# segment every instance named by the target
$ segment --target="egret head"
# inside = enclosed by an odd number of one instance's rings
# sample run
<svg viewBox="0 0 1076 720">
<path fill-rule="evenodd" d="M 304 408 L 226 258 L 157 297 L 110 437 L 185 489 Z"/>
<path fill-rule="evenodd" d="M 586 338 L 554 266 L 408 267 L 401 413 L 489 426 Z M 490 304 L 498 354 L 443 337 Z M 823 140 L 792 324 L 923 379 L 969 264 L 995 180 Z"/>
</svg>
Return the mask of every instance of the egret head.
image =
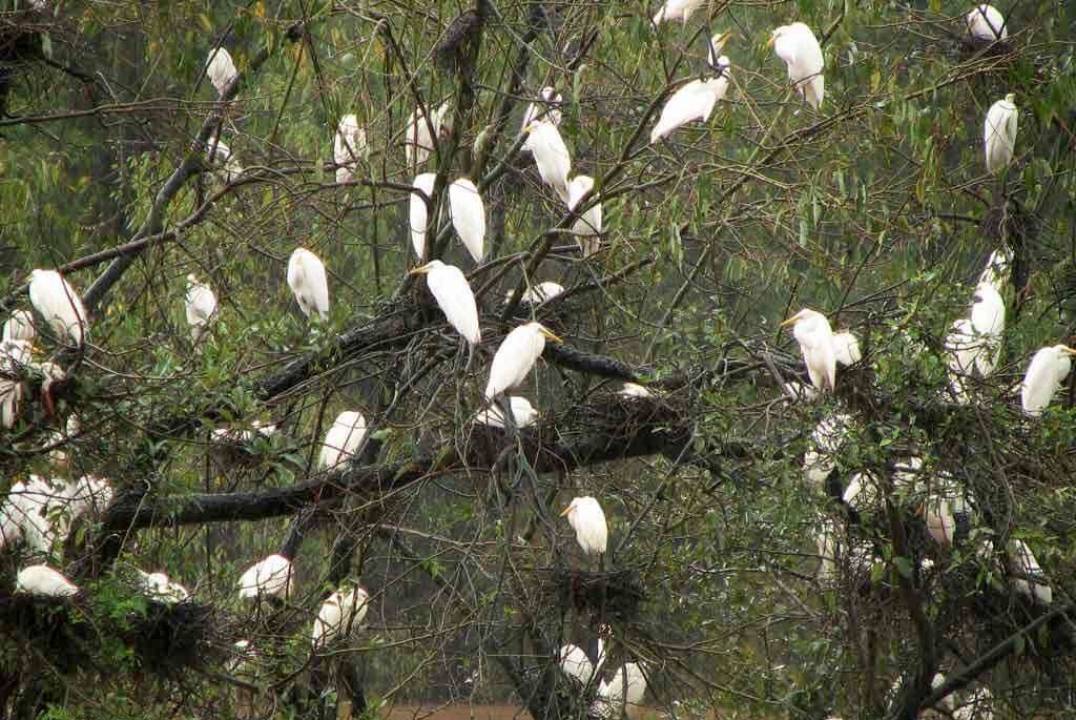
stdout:
<svg viewBox="0 0 1076 720">
<path fill-rule="evenodd" d="M 710 40 L 710 46 L 714 55 L 719 55 L 731 36 L 731 31 L 727 31 L 719 33 L 713 35 Z"/>
<path fill-rule="evenodd" d="M 780 323 L 780 327 L 794 326 L 801 322 L 813 320 L 821 314 L 813 310 L 806 308 L 802 309 L 792 316 Z"/>
<path fill-rule="evenodd" d="M 429 273 L 433 270 L 443 266 L 443 262 L 439 260 L 433 260 L 424 265 L 413 269 L 408 273 L 411 275 L 421 275 Z"/>
<path fill-rule="evenodd" d="M 563 340 L 547 328 L 539 324 L 538 327 L 540 334 L 546 338 L 546 340 L 553 342 L 557 344 L 563 344 Z"/>
<path fill-rule="evenodd" d="M 716 65 L 716 69 L 723 71 L 728 69 L 731 65 L 731 62 L 728 56 L 722 54 L 717 60 Z"/>
<path fill-rule="evenodd" d="M 187 283 L 192 285 L 198 282 L 196 275 L 191 273 L 186 276 Z"/>
<path fill-rule="evenodd" d="M 1005 95 L 1004 100 L 1008 103 L 1010 104 L 1014 104 L 1015 98 L 1015 94 L 1010 92 Z"/>
<path fill-rule="evenodd" d="M 552 103 L 558 103 L 562 101 L 562 97 L 558 94 L 556 92 L 555 88 L 551 86 L 546 86 L 541 89 L 539 94 L 542 100 Z"/>
<path fill-rule="evenodd" d="M 561 517 L 571 517 L 580 507 L 582 498 L 576 497 L 570 503 L 560 514 Z"/>
<path fill-rule="evenodd" d="M 788 26 L 780 26 L 772 31 L 770 36 L 766 44 L 766 47 L 773 47 L 773 46 L 779 38 L 783 36 L 788 29 Z"/>
<path fill-rule="evenodd" d="M 542 121 L 535 119 L 530 122 L 523 130 L 524 133 L 528 135 L 532 133 L 539 128 L 542 123 Z"/>
</svg>

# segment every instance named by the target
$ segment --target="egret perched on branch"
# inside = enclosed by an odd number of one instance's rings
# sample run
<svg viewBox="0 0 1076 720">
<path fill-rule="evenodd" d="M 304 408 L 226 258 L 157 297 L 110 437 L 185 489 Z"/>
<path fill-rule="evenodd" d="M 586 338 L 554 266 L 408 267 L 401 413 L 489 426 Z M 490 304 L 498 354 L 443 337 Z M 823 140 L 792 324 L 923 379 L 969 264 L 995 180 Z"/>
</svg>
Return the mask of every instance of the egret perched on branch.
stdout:
<svg viewBox="0 0 1076 720">
<path fill-rule="evenodd" d="M 658 121 L 651 130 L 650 139 L 651 144 L 656 143 L 687 123 L 697 120 L 706 122 L 710 116 L 716 103 L 724 97 L 728 89 L 730 61 L 727 56 L 721 56 L 717 63 L 722 73 L 719 77 L 693 80 L 680 87 L 665 103 Z"/>
<path fill-rule="evenodd" d="M 602 206 L 600 201 L 592 196 L 586 201 L 590 207 L 581 214 L 573 225 L 572 230 L 585 258 L 600 250 L 602 226 Z M 567 205 L 569 210 L 575 210 L 586 195 L 592 192 L 594 185 L 594 179 L 586 175 L 578 175 L 570 180 L 568 187 L 568 200 Z"/>
<path fill-rule="evenodd" d="M 648 398 L 653 397 L 653 393 L 645 387 L 635 383 L 625 382 L 620 390 L 617 394 L 622 397 L 631 398 Z"/>
<path fill-rule="evenodd" d="M 862 356 L 858 340 L 854 334 L 848 331 L 843 331 L 833 334 L 833 342 L 835 358 L 837 363 L 844 366 L 849 366 L 861 360 Z"/>
<path fill-rule="evenodd" d="M 1076 350 L 1063 345 L 1042 348 L 1036 352 L 1029 365 L 1021 385 L 1021 399 L 1023 411 L 1028 415 L 1035 416 L 1041 415 L 1071 370 L 1072 356 L 1076 354 Z"/>
<path fill-rule="evenodd" d="M 315 650 L 329 645 L 338 638 L 349 636 L 360 627 L 362 621 L 367 613 L 369 596 L 366 590 L 361 587 L 341 586 L 326 599 L 320 608 L 312 630 L 312 643 Z"/>
<path fill-rule="evenodd" d="M 535 121 L 528 125 L 525 131 L 528 135 L 526 145 L 532 153 L 540 176 L 543 182 L 554 189 L 563 202 L 569 203 L 568 178 L 571 168 L 570 154 L 556 126 L 549 122 Z"/>
<path fill-rule="evenodd" d="M 513 389 L 524 382 L 537 360 L 543 354 L 547 339 L 561 344 L 562 340 L 538 322 L 531 322 L 514 329 L 505 337 L 495 354 L 491 366 L 489 379 L 484 394 L 487 399 L 492 399 L 505 391 Z"/>
<path fill-rule="evenodd" d="M 999 357 L 1002 345 L 1002 336 L 1005 326 L 1005 304 L 997 287 L 989 282 L 982 282 L 977 285 L 970 313 L 971 328 L 976 337 L 982 339 L 982 346 L 975 358 L 975 367 L 983 377 L 987 377 L 993 372 Z"/>
<path fill-rule="evenodd" d="M 852 417 L 844 413 L 837 413 L 822 419 L 812 431 L 810 447 L 805 453 L 802 468 L 808 481 L 814 485 L 821 486 L 825 481 L 836 465 L 834 457 L 840 449 L 853 423 Z"/>
<path fill-rule="evenodd" d="M 525 110 L 520 127 L 520 132 L 525 133 L 528 126 L 534 121 L 546 121 L 558 127 L 562 120 L 562 113 L 560 108 L 563 98 L 561 94 L 556 92 L 555 88 L 547 86 L 542 88 L 539 94 L 541 102 L 537 103 L 530 103 Z M 520 150 L 529 151 L 526 141 Z"/>
<path fill-rule="evenodd" d="M 597 666 L 593 663 L 582 648 L 570 643 L 564 645 L 558 650 L 557 661 L 562 672 L 577 682 L 584 688 L 588 686 L 598 671 L 604 659 L 601 649 L 601 641 L 599 637 L 599 650 Z"/>
<path fill-rule="evenodd" d="M 647 681 L 639 663 L 628 662 L 622 666 L 608 683 L 603 681 L 599 685 L 595 707 L 591 709 L 601 718 L 612 720 L 626 714 L 630 720 L 635 720 L 641 716 L 643 710 L 642 703 L 647 687 Z"/>
<path fill-rule="evenodd" d="M 359 411 L 344 411 L 339 414 L 326 434 L 319 456 L 319 467 L 331 469 L 342 463 L 350 461 L 359 448 L 367 432 L 365 417 Z"/>
<path fill-rule="evenodd" d="M 473 292 L 466 278 L 460 269 L 455 266 L 446 264 L 438 260 L 434 260 L 411 271 L 412 274 L 425 275 L 428 287 L 446 318 L 456 331 L 473 347 L 481 341 L 481 334 L 477 306 Z"/>
<path fill-rule="evenodd" d="M 218 93 L 218 96 L 223 96 L 227 88 L 239 75 L 231 55 L 225 47 L 216 47 L 210 50 L 207 60 L 206 71 L 207 76 Z"/>
<path fill-rule="evenodd" d="M 421 261 L 426 256 L 425 240 L 427 231 L 429 207 L 428 202 L 432 203 L 436 177 L 436 173 L 422 173 L 415 177 L 412 184 L 414 190 L 410 193 L 409 206 L 409 224 L 411 242 L 417 259 Z"/>
<path fill-rule="evenodd" d="M 1013 253 L 1006 248 L 1002 248 L 992 252 L 988 258 L 983 270 L 979 277 L 979 283 L 989 283 L 996 288 L 1001 288 L 1003 284 L 1008 278 L 1013 257 Z"/>
<path fill-rule="evenodd" d="M 184 602 L 190 598 L 189 591 L 180 583 L 172 581 L 167 574 L 159 572 L 153 573 L 147 573 L 136 569 L 139 579 L 139 583 L 144 594 L 152 600 L 168 605 Z"/>
<path fill-rule="evenodd" d="M 461 177 L 449 185 L 449 207 L 452 223 L 460 239 L 475 262 L 480 262 L 484 253 L 484 240 L 486 229 L 485 207 L 477 188 L 469 178 Z"/>
<path fill-rule="evenodd" d="M 69 341 L 78 348 L 83 345 L 88 329 L 87 313 L 77 292 L 57 271 L 51 270 L 35 269 L 30 273 L 29 294 L 31 303 L 61 341 Z"/>
<path fill-rule="evenodd" d="M 772 31 L 769 42 L 778 57 L 786 63 L 789 79 L 804 100 L 816 110 L 820 107 L 824 96 L 824 79 L 823 75 L 824 59 L 820 44 L 811 29 L 803 22 L 796 22 L 789 25 L 779 27 Z"/>
<path fill-rule="evenodd" d="M 545 281 L 529 288 L 521 295 L 520 302 L 524 304 L 535 305 L 543 303 L 550 299 L 562 294 L 565 290 L 563 286 L 555 282 L 549 281 Z M 510 290 L 505 293 L 505 302 L 509 302 L 514 294 L 514 290 Z"/>
<path fill-rule="evenodd" d="M 23 341 L 32 342 L 36 336 L 36 330 L 34 326 L 32 314 L 28 310 L 20 309 L 12 313 L 4 324 L 1 339 L 5 341 Z"/>
<path fill-rule="evenodd" d="M 346 114 L 340 119 L 334 139 L 334 162 L 337 166 L 335 173 L 337 183 L 345 183 L 353 180 L 359 164 L 359 160 L 367 158 L 369 150 L 365 131 L 359 125 L 356 114 Z"/>
<path fill-rule="evenodd" d="M 424 163 L 434 149 L 434 137 L 440 138 L 447 129 L 445 122 L 445 117 L 450 107 L 450 103 L 446 101 L 430 113 L 430 119 L 427 123 L 425 113 L 421 107 L 417 108 L 409 117 L 405 131 L 405 155 L 408 166 Z M 430 131 L 432 125 L 433 135 Z"/>
<path fill-rule="evenodd" d="M 537 420 L 539 413 L 525 397 L 517 396 L 508 396 L 507 399 L 511 407 L 513 423 L 516 428 L 524 428 L 533 425 Z M 503 410 L 494 404 L 487 408 L 478 412 L 475 417 L 475 421 L 483 425 L 496 428 L 505 428 Z"/>
<path fill-rule="evenodd" d="M 585 554 L 593 556 L 604 554 L 607 548 L 608 530 L 606 519 L 603 511 L 597 500 L 590 496 L 575 497 L 566 508 L 561 512 L 561 516 L 566 516 L 569 523 L 575 531 L 577 541 Z"/>
<path fill-rule="evenodd" d="M 994 41 L 998 39 L 1005 40 L 1008 35 L 1008 30 L 1002 13 L 990 4 L 980 4 L 971 10 L 965 17 L 965 21 L 968 34 L 976 40 Z"/>
<path fill-rule="evenodd" d="M 707 53 L 707 63 L 710 68 L 717 71 L 723 71 L 720 61 L 722 56 L 722 51 L 727 43 L 731 36 L 731 32 L 727 31 L 712 35 L 708 42 Z"/>
<path fill-rule="evenodd" d="M 211 163 L 224 166 L 224 178 L 226 183 L 231 183 L 241 175 L 244 170 L 227 144 L 220 139 L 219 135 L 215 135 L 208 140 L 206 146 L 206 159 Z"/>
<path fill-rule="evenodd" d="M 185 297 L 185 308 L 186 318 L 191 330 L 192 342 L 197 344 L 215 315 L 218 305 L 217 299 L 211 288 L 206 284 L 199 282 L 194 274 L 187 274 L 187 289 Z"/>
<path fill-rule="evenodd" d="M 13 427 L 18 416 L 21 400 L 25 390 L 24 383 L 20 376 L 24 368 L 31 360 L 31 342 L 26 340 L 6 340 L 0 341 L 0 374 L 0 392 L 0 427 L 7 428 Z"/>
<path fill-rule="evenodd" d="M 833 390 L 835 386 L 836 356 L 832 331 L 829 323 L 825 316 L 818 312 L 810 309 L 803 309 L 780 324 L 783 327 L 792 325 L 794 336 L 800 346 L 812 384 L 817 389 L 823 392 Z"/>
<path fill-rule="evenodd" d="M 79 588 L 58 571 L 44 564 L 27 566 L 17 573 L 15 592 L 48 597 L 68 597 L 78 594 Z"/>
<path fill-rule="evenodd" d="M 329 292 L 325 267 L 321 260 L 311 251 L 301 247 L 295 249 L 290 257 L 287 270 L 287 281 L 303 313 L 309 318 L 315 311 L 322 321 L 327 319 L 329 311 Z"/>
<path fill-rule="evenodd" d="M 988 111 L 984 125 L 984 143 L 985 161 L 988 172 L 992 174 L 999 173 L 1013 161 L 1018 124 L 1018 111 L 1014 103 L 1015 94 L 1009 92 L 1003 99 L 995 102 Z"/>
<path fill-rule="evenodd" d="M 690 17 L 697 9 L 703 5 L 706 0 L 667 0 L 652 18 L 653 24 L 658 27 L 663 21 L 674 21 L 679 20 L 686 24 Z"/>
<path fill-rule="evenodd" d="M 1041 567 L 1028 545 L 1020 539 L 1010 539 L 1007 548 L 1007 558 L 1009 571 L 1012 576 L 1011 585 L 1016 592 L 1036 602 L 1046 605 L 1052 604 L 1052 590 Z"/>
<path fill-rule="evenodd" d="M 248 568 L 241 576 L 238 582 L 240 598 L 258 599 L 263 596 L 279 597 L 286 599 L 290 593 L 292 570 L 292 564 L 290 560 L 279 554 L 272 554 Z"/>
</svg>

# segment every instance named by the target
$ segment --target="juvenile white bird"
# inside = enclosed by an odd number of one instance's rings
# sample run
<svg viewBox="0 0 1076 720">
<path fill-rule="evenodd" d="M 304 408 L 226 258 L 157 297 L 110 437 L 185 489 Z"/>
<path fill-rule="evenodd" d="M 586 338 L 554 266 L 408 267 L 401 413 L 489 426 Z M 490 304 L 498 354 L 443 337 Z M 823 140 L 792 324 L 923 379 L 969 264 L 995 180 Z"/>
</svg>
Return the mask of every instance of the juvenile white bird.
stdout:
<svg viewBox="0 0 1076 720">
<path fill-rule="evenodd" d="M 807 103 L 817 110 L 823 101 L 824 93 L 824 57 L 819 43 L 811 29 L 803 22 L 796 22 L 789 25 L 779 27 L 772 31 L 769 42 L 774 48 L 776 55 L 786 63 L 789 80 Z"/>
<path fill-rule="evenodd" d="M 1023 411 L 1030 416 L 1039 416 L 1050 403 L 1054 395 L 1070 372 L 1072 364 L 1071 356 L 1076 355 L 1076 350 L 1063 345 L 1056 345 L 1038 350 L 1031 360 L 1021 385 L 1021 400 Z"/>
<path fill-rule="evenodd" d="M 1010 582 L 1014 591 L 1040 604 L 1049 605 L 1052 601 L 1052 589 L 1042 569 L 1030 548 L 1025 542 L 1019 539 L 1010 539 L 1007 548 L 1007 559 L 1009 572 L 1013 576 Z"/>
<path fill-rule="evenodd" d="M 833 342 L 835 358 L 838 364 L 845 366 L 849 366 L 861 360 L 862 356 L 858 340 L 854 334 L 848 331 L 843 331 L 833 334 Z"/>
<path fill-rule="evenodd" d="M 514 425 L 518 428 L 524 428 L 533 425 L 537 420 L 539 413 L 525 397 L 517 396 L 508 396 L 508 400 L 510 404 Z M 475 421 L 483 425 L 503 429 L 505 426 L 503 410 L 495 404 L 478 412 L 475 417 Z"/>
<path fill-rule="evenodd" d="M 539 96 L 541 101 L 537 103 L 530 103 L 525 110 L 520 127 L 520 132 L 525 133 L 528 126 L 534 121 L 546 121 L 558 127 L 562 120 L 562 112 L 560 108 L 563 98 L 561 94 L 556 92 L 555 88 L 547 86 L 541 89 Z M 521 149 L 529 153 L 526 140 Z"/>
<path fill-rule="evenodd" d="M 345 114 L 340 119 L 334 139 L 334 162 L 337 166 L 335 173 L 337 183 L 345 183 L 353 180 L 358 169 L 359 161 L 368 157 L 369 150 L 365 131 L 359 124 L 356 114 Z"/>
<path fill-rule="evenodd" d="M 526 144 L 533 155 L 538 172 L 543 182 L 553 188 L 563 202 L 569 203 L 568 178 L 571 168 L 571 160 L 569 151 L 556 126 L 550 122 L 535 121 L 526 127 L 528 137 Z"/>
<path fill-rule="evenodd" d="M 58 571 L 44 564 L 27 566 L 17 573 L 15 592 L 48 597 L 68 597 L 78 594 L 79 588 Z"/>
<path fill-rule="evenodd" d="M 199 282 L 195 274 L 187 274 L 187 288 L 185 298 L 185 308 L 186 318 L 191 330 L 192 342 L 197 344 L 213 319 L 218 306 L 217 299 L 213 291 L 207 284 Z"/>
<path fill-rule="evenodd" d="M 782 327 L 792 325 L 794 336 L 800 346 L 808 371 L 813 386 L 821 392 L 832 391 L 835 386 L 836 360 L 832 330 L 825 316 L 811 309 L 803 309 L 780 324 Z"/>
<path fill-rule="evenodd" d="M 455 266 L 446 264 L 438 260 L 434 260 L 413 270 L 411 274 L 425 275 L 428 287 L 449 323 L 465 340 L 473 346 L 477 345 L 481 340 L 478 311 L 473 291 L 462 271 Z"/>
<path fill-rule="evenodd" d="M 608 528 L 604 512 L 596 499 L 590 496 L 575 497 L 561 513 L 562 518 L 566 516 L 569 523 L 575 531 L 577 540 L 585 555 L 601 555 L 607 551 Z"/>
<path fill-rule="evenodd" d="M 1001 12 L 991 5 L 987 4 L 980 4 L 969 11 L 965 18 L 965 22 L 968 34 L 975 39 L 989 41 L 1008 38 L 1008 29 L 1003 16 Z"/>
<path fill-rule="evenodd" d="M 167 574 L 159 572 L 155 573 L 146 573 L 140 570 L 136 570 L 143 593 L 151 599 L 167 605 L 184 602 L 190 598 L 189 591 L 181 584 L 171 580 Z"/>
<path fill-rule="evenodd" d="M 648 398 L 653 397 L 653 393 L 644 386 L 634 383 L 627 382 L 623 384 L 622 389 L 616 393 L 620 396 L 630 398 Z"/>
<path fill-rule="evenodd" d="M 34 269 L 30 274 L 29 291 L 30 302 L 61 341 L 68 341 L 76 347 L 82 347 L 89 328 L 86 311 L 76 290 L 57 272 L 53 270 Z"/>
<path fill-rule="evenodd" d="M 988 377 L 993 371 L 998 361 L 1002 346 L 1002 337 L 1005 326 L 1006 307 L 998 288 L 991 283 L 979 283 L 974 294 L 970 314 L 971 329 L 981 345 L 975 357 L 975 367 L 983 377 Z"/>
<path fill-rule="evenodd" d="M 722 76 L 714 78 L 692 80 L 681 87 L 668 99 L 663 107 L 658 121 L 651 130 L 650 139 L 651 144 L 656 143 L 687 123 L 697 120 L 707 122 L 717 102 L 725 97 L 729 83 L 729 71 L 730 61 L 725 55 L 718 59 L 718 66 L 722 68 Z"/>
<path fill-rule="evenodd" d="M 484 395 L 488 399 L 492 399 L 501 393 L 519 386 L 525 381 L 535 363 L 544 351 L 547 339 L 557 343 L 564 342 L 538 322 L 531 322 L 515 328 L 505 337 L 495 354 L 491 365 L 490 374 Z"/>
<path fill-rule="evenodd" d="M 590 207 L 581 214 L 574 224 L 572 230 L 581 249 L 583 258 L 589 257 L 600 249 L 602 228 L 602 204 L 593 197 L 589 197 L 587 201 Z M 594 179 L 586 175 L 576 175 L 568 184 L 568 210 L 575 210 L 586 195 L 592 191 L 594 186 Z"/>
<path fill-rule="evenodd" d="M 20 309 L 14 312 L 4 323 L 1 340 L 6 341 L 21 341 L 32 342 L 36 336 L 36 330 L 34 326 L 32 314 L 28 310 Z"/>
<path fill-rule="evenodd" d="M 603 682 L 599 684 L 596 703 L 597 714 L 601 717 L 610 720 L 626 714 L 629 720 L 636 720 L 642 716 L 644 710 L 642 703 L 647 687 L 647 681 L 639 663 L 629 662 L 619 669 L 608 683 Z"/>
<path fill-rule="evenodd" d="M 1010 165 L 1014 157 L 1015 143 L 1018 127 L 1018 111 L 1014 103 L 1015 95 L 1009 92 L 1003 99 L 995 102 L 988 111 L 984 125 L 984 149 L 987 171 L 992 174 L 997 174 Z"/>
<path fill-rule="evenodd" d="M 484 253 L 484 241 L 486 230 L 486 221 L 484 204 L 476 186 L 470 179 L 461 177 L 449 185 L 449 207 L 452 224 L 461 241 L 475 262 L 480 262 Z"/>
<path fill-rule="evenodd" d="M 216 165 L 223 165 L 224 170 L 223 174 L 225 182 L 229 183 L 234 181 L 243 173 L 244 169 L 228 145 L 220 139 L 219 135 L 210 138 L 207 142 L 206 149 L 206 157 L 209 162 Z"/>
<path fill-rule="evenodd" d="M 685 25 L 693 13 L 707 1 L 705 0 L 667 0 L 652 18 L 654 25 L 658 26 L 665 21 L 682 21 Z"/>
<path fill-rule="evenodd" d="M 272 554 L 248 568 L 241 576 L 237 584 L 239 588 L 238 593 L 240 598 L 258 599 L 263 596 L 273 596 L 286 599 L 290 593 L 292 570 L 292 564 L 290 560 L 279 554 Z"/>
<path fill-rule="evenodd" d="M 321 320 L 326 320 L 329 312 L 329 292 L 325 267 L 320 258 L 310 251 L 301 247 L 295 249 L 290 257 L 287 270 L 287 281 L 303 313 L 309 318 L 315 311 Z"/>
<path fill-rule="evenodd" d="M 421 107 L 417 108 L 409 117 L 405 130 L 405 154 L 408 167 L 425 162 L 435 147 L 434 138 L 440 138 L 446 130 L 445 123 L 445 117 L 451 105 L 447 101 L 431 112 L 429 122 L 427 122 L 425 113 Z"/>
<path fill-rule="evenodd" d="M 31 342 L 27 340 L 6 340 L 0 341 L 0 374 L 0 392 L 0 427 L 9 429 L 13 427 L 18 417 L 22 398 L 26 391 L 21 376 L 31 359 Z"/>
<path fill-rule="evenodd" d="M 344 411 L 339 414 L 326 434 L 319 456 L 319 467 L 330 469 L 342 463 L 350 461 L 360 446 L 367 432 L 365 417 L 359 411 Z"/>
<path fill-rule="evenodd" d="M 341 586 L 326 599 L 320 608 L 312 630 L 312 645 L 316 649 L 329 645 L 338 638 L 351 636 L 358 629 L 367 612 L 368 594 L 366 590 L 357 586 Z"/>
<path fill-rule="evenodd" d="M 231 55 L 225 47 L 211 48 L 207 59 L 206 74 L 219 96 L 223 96 L 230 83 L 239 75 Z"/>
<path fill-rule="evenodd" d="M 551 281 L 545 281 L 530 287 L 521 295 L 520 302 L 524 304 L 535 305 L 540 304 L 563 293 L 565 289 L 562 285 Z M 511 298 L 514 294 L 514 290 L 510 290 L 505 292 L 505 302 L 510 302 Z"/>
<path fill-rule="evenodd" d="M 421 261 L 425 256 L 425 241 L 429 215 L 428 201 L 432 202 L 436 177 L 436 173 L 423 173 L 416 176 L 413 181 L 412 187 L 419 192 L 411 192 L 409 200 L 409 226 L 411 242 L 417 259 Z"/>
</svg>

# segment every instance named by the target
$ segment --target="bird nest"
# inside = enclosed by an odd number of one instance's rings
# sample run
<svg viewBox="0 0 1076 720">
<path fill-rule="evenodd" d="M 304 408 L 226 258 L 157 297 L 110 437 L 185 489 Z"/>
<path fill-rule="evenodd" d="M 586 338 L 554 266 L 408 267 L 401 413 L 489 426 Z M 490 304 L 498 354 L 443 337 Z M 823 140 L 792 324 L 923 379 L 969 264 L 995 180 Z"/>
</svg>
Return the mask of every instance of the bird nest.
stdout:
<svg viewBox="0 0 1076 720">
<path fill-rule="evenodd" d="M 551 602 L 564 609 L 572 608 L 578 613 L 588 613 L 603 621 L 631 622 L 638 617 L 645 595 L 642 584 L 637 572 L 633 570 L 590 571 L 562 568 L 551 568 L 539 571 L 549 575 L 549 581 L 544 583 Z"/>
</svg>

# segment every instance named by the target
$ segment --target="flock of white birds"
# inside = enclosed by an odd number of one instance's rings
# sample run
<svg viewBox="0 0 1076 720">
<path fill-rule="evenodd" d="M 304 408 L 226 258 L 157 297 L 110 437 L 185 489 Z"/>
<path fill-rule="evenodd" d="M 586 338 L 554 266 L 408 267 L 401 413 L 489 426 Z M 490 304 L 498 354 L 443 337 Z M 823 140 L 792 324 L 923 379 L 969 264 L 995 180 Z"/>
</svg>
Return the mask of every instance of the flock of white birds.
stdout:
<svg viewBox="0 0 1076 720">
<path fill-rule="evenodd" d="M 601 249 L 602 206 L 594 177 L 572 173 L 571 154 L 559 131 L 561 96 L 547 86 L 523 114 L 521 151 L 532 155 L 540 178 L 577 218 L 572 228 L 585 258 Z M 22 539 L 34 553 L 47 559 L 77 517 L 108 505 L 112 492 L 108 482 L 88 475 L 74 482 L 32 479 L 12 487 L 0 512 L 0 545 Z M 989 377 L 996 364 L 1006 312 L 1001 293 L 1010 258 L 996 252 L 978 283 L 968 317 L 956 321 L 946 342 L 954 399 L 969 401 L 968 377 Z M 420 265 L 410 272 L 422 277 L 446 319 L 473 351 L 482 338 L 477 301 L 462 269 L 428 257 L 427 231 L 437 176 L 425 171 L 414 176 L 409 209 L 410 241 Z M 532 426 L 540 415 L 527 398 L 506 394 L 526 381 L 548 341 L 562 341 L 539 322 L 527 322 L 508 332 L 494 355 L 477 422 L 499 428 Z M 862 361 L 858 340 L 848 331 L 834 333 L 825 315 L 806 308 L 785 321 L 800 346 L 811 384 L 788 383 L 784 390 L 796 399 L 813 399 L 836 388 L 837 367 Z M 64 371 L 53 363 L 34 363 L 35 319 L 27 310 L 19 310 L 4 323 L 0 360 L 0 425 L 11 429 L 19 415 L 25 379 L 37 372 L 46 383 L 64 379 Z M 719 33 L 710 38 L 707 62 L 714 76 L 684 82 L 667 98 L 649 137 L 654 144 L 690 122 L 707 120 L 729 89 L 732 61 L 721 53 L 731 33 Z M 29 277 L 29 299 L 34 311 L 61 344 L 80 350 L 88 340 L 88 316 L 77 291 L 55 270 L 35 269 Z M 797 22 L 774 29 L 769 39 L 776 55 L 786 64 L 790 84 L 811 108 L 820 109 L 824 96 L 824 57 L 816 36 L 807 25 Z M 486 212 L 478 185 L 461 176 L 447 185 L 447 208 L 452 227 L 469 256 L 478 264 L 485 257 Z M 320 322 L 329 318 L 330 300 L 326 267 L 315 253 L 299 246 L 289 258 L 286 280 L 304 316 Z M 1020 389 L 1022 407 L 1029 416 L 1040 415 L 1071 368 L 1072 349 L 1061 345 L 1041 349 L 1032 359 Z M 316 649 L 360 626 L 370 597 L 363 588 L 345 583 L 325 600 L 315 620 L 311 638 Z M 1014 160 L 1018 113 L 1011 93 L 988 109 L 984 130 L 985 165 L 990 174 L 1002 173 Z M 416 168 L 428 160 L 448 128 L 448 102 L 433 110 L 417 107 L 406 123 L 404 147 L 408 167 Z M 292 559 L 274 553 L 245 570 L 238 582 L 240 598 L 289 597 L 292 587 Z M 368 431 L 365 418 L 357 411 L 341 412 L 326 435 L 317 464 L 329 471 L 356 456 Z M 353 113 L 340 119 L 332 145 L 337 183 L 354 182 L 369 151 L 366 134 Z M 585 555 L 600 556 L 606 552 L 608 529 L 602 508 L 593 497 L 576 497 L 564 511 Z M 841 413 L 819 423 L 803 465 L 809 479 L 818 484 L 835 465 L 832 458 L 854 421 Z M 184 309 L 194 344 L 202 341 L 218 312 L 218 300 L 211 287 L 188 274 Z M 611 682 L 598 685 L 598 703 L 621 710 L 641 701 L 646 682 L 639 664 L 627 663 Z M 18 572 L 17 590 L 41 595 L 69 596 L 80 589 L 47 564 L 33 564 Z M 1021 590 L 1038 601 L 1049 602 L 1049 590 L 1028 547 L 1015 539 L 1008 550 Z M 966 500 L 939 495 L 926 504 L 928 530 L 940 543 L 952 543 L 953 513 L 966 511 Z M 1002 15 L 990 5 L 976 6 L 964 19 L 969 36 L 984 41 L 1004 40 L 1009 33 Z M 228 50 L 218 46 L 210 52 L 205 74 L 222 97 L 239 76 Z M 138 573 L 146 594 L 166 602 L 184 602 L 190 592 L 161 573 Z M 602 657 L 595 666 L 578 647 L 569 645 L 561 649 L 562 670 L 587 686 L 596 676 Z M 218 135 L 209 141 L 206 153 L 231 183 L 245 171 Z M 686 22 L 704 0 L 668 0 L 652 19 L 655 26 L 672 21 Z M 875 484 L 865 473 L 854 477 L 844 494 L 847 503 L 864 507 L 877 498 Z M 538 305 L 564 292 L 559 284 L 546 282 L 528 288 L 520 301 Z M 821 574 L 831 573 L 838 533 L 831 527 L 820 535 Z M 255 434 L 272 435 L 276 426 L 269 425 L 238 433 L 228 429 L 214 431 L 214 440 L 244 442 Z M 902 479 L 913 486 L 922 461 L 912 457 Z M 620 391 L 624 397 L 648 397 L 651 391 L 629 383 Z"/>
</svg>

